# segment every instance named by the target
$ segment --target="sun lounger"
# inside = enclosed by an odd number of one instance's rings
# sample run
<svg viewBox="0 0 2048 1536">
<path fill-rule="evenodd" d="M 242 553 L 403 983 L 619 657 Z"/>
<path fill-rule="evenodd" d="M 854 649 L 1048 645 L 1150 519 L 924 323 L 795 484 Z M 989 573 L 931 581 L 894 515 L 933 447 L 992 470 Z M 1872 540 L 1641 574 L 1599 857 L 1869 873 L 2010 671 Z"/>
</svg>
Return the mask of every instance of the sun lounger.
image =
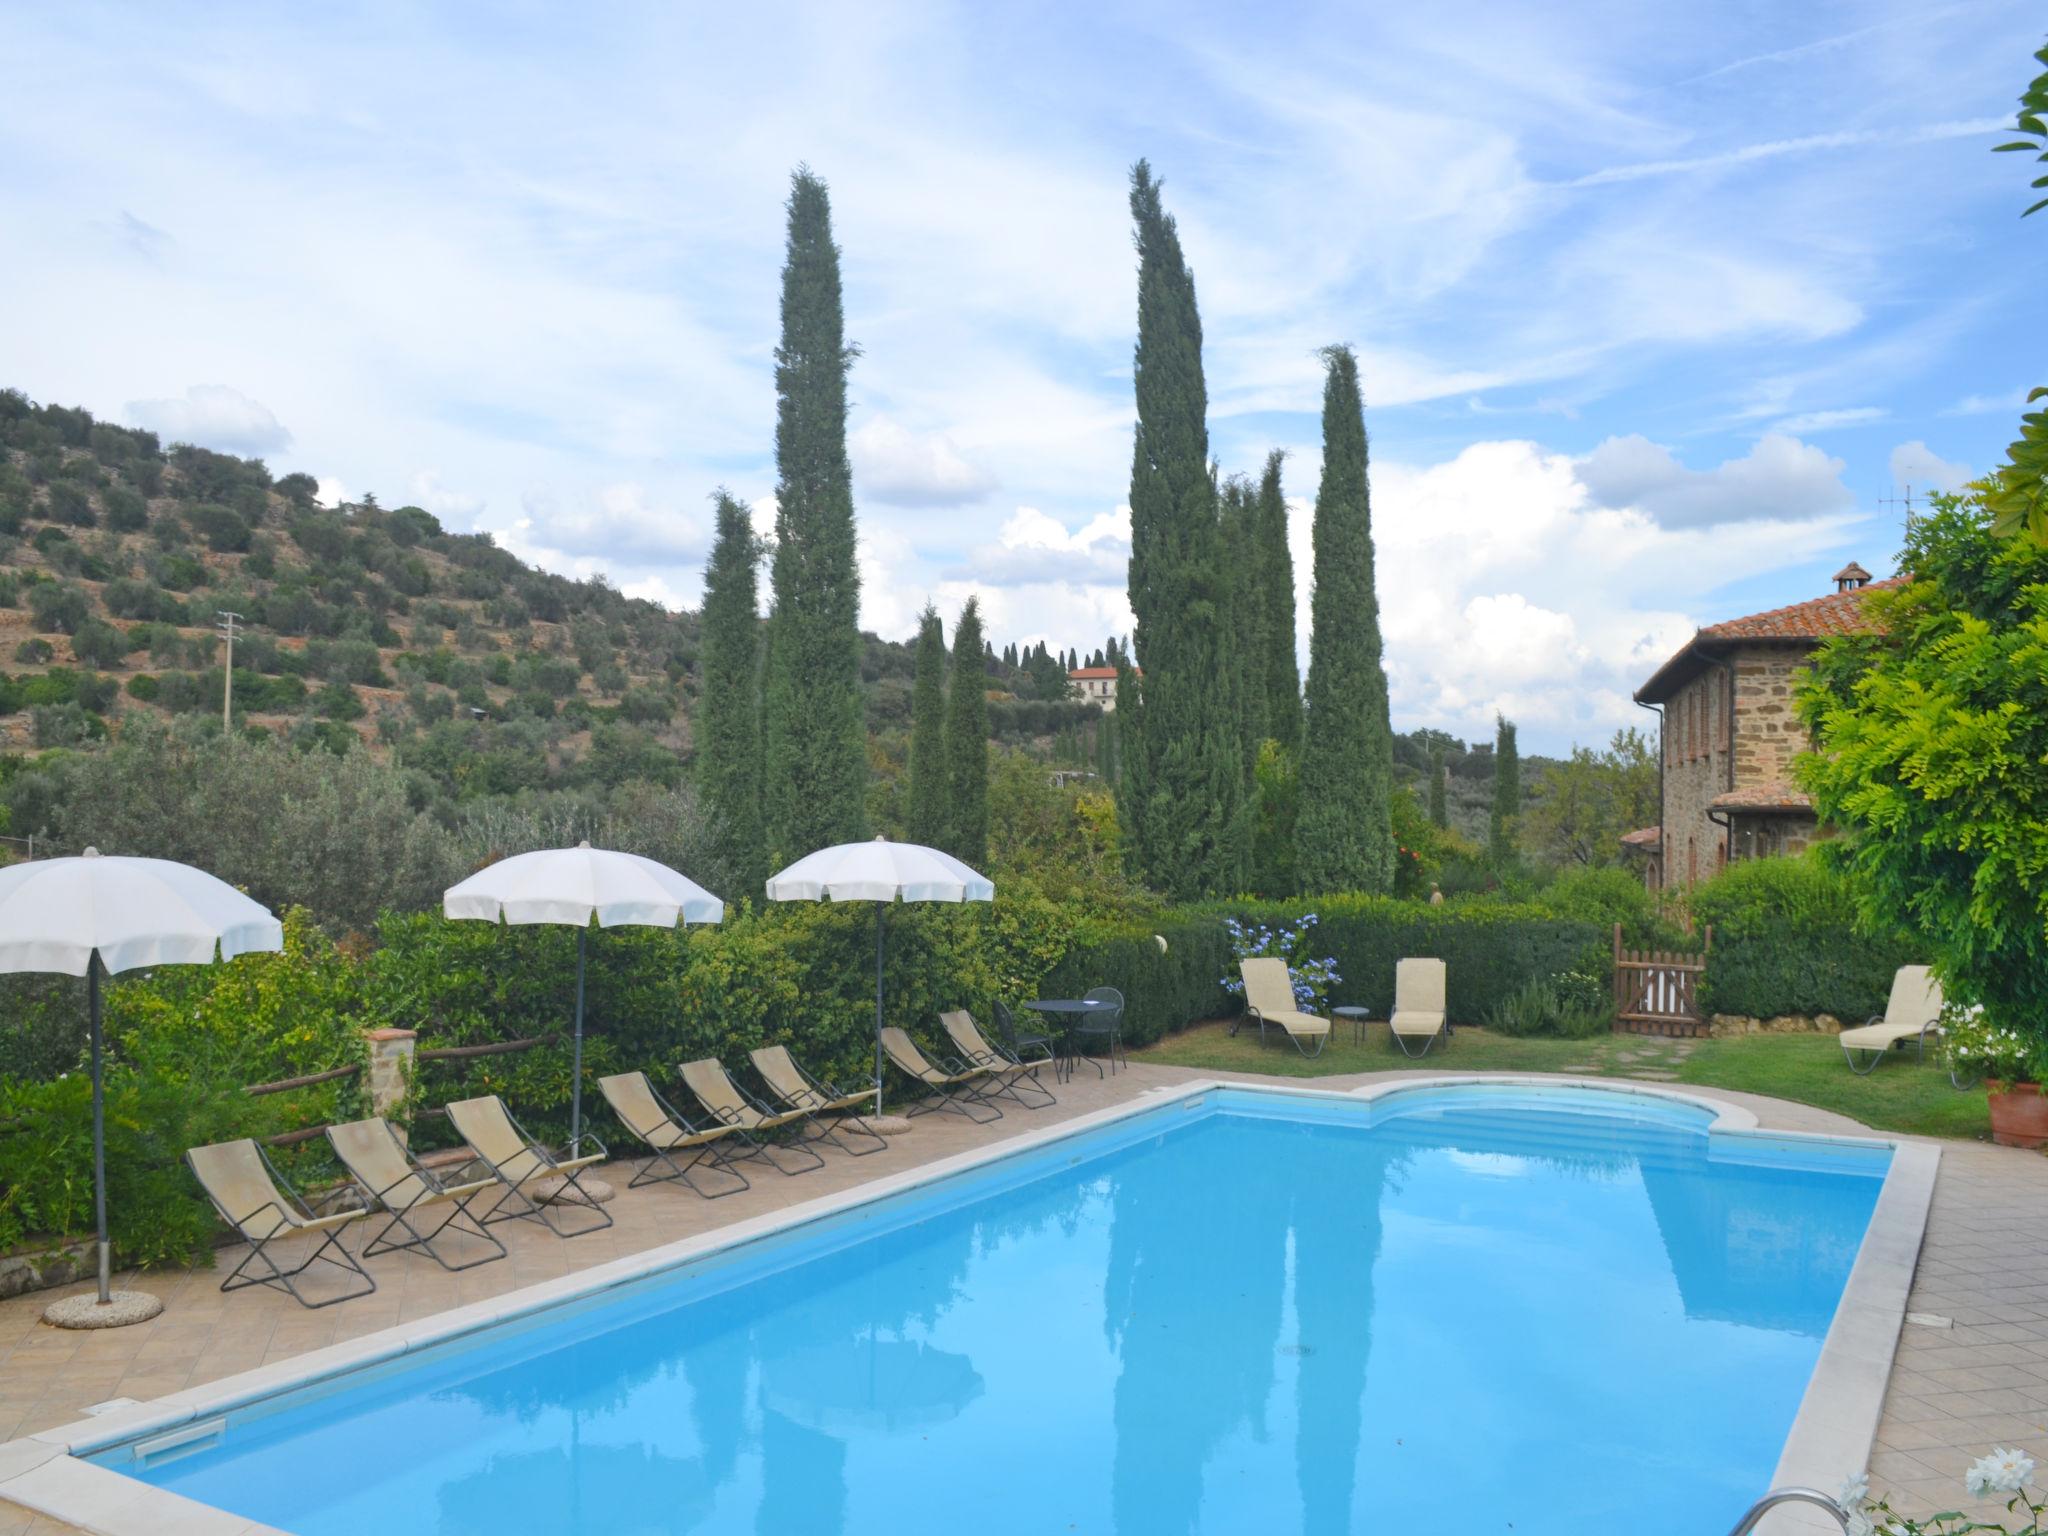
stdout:
<svg viewBox="0 0 2048 1536">
<path fill-rule="evenodd" d="M 730 1075 L 716 1058 L 705 1058 L 682 1065 L 681 1076 L 693 1094 L 718 1122 L 747 1132 L 751 1140 L 750 1156 L 760 1156 L 787 1176 L 822 1167 L 824 1159 L 811 1147 L 806 1145 L 804 1126 L 813 1112 L 804 1108 L 772 1109 L 751 1097 Z M 763 1139 L 772 1132 L 795 1126 L 797 1141 L 783 1146 Z M 785 1158 L 795 1159 L 793 1167 Z"/>
<path fill-rule="evenodd" d="M 850 1094 L 806 1071 L 783 1045 L 755 1048 L 749 1056 L 766 1086 L 790 1109 L 801 1110 L 812 1117 L 809 1122 L 817 1139 L 829 1139 L 852 1155 L 863 1155 L 884 1149 L 885 1140 L 857 1110 L 872 1099 L 871 1088 Z M 848 1130 L 872 1143 L 857 1146 L 843 1137 L 842 1130 Z"/>
<path fill-rule="evenodd" d="M 1425 1056 L 1439 1038 L 1448 1040 L 1446 1004 L 1446 964 L 1439 958 L 1403 959 L 1397 963 L 1395 1000 L 1390 1019 L 1391 1034 L 1405 1056 Z M 1410 1048 L 1414 1039 L 1422 1041 L 1420 1050 Z"/>
<path fill-rule="evenodd" d="M 698 1127 L 660 1097 L 642 1071 L 603 1077 L 598 1082 L 604 1097 L 627 1130 L 650 1149 L 650 1154 L 627 1187 L 663 1181 L 681 1181 L 709 1200 L 748 1189 L 751 1185 L 730 1159 L 729 1144 L 735 1137 L 742 1146 L 750 1144 L 745 1132 L 724 1123 Z M 738 1181 L 735 1185 L 715 1192 L 704 1189 L 691 1174 L 701 1163 Z M 691 1155 L 686 1163 L 677 1161 L 678 1154 L 688 1151 Z"/>
<path fill-rule="evenodd" d="M 1936 1030 L 1944 1004 L 1942 991 L 1926 966 L 1905 966 L 1897 969 L 1884 1015 L 1875 1015 L 1862 1026 L 1842 1031 L 1839 1039 L 1852 1072 L 1867 1076 L 1894 1047 L 1911 1040 L 1923 1059 L 1927 1035 Z"/>
<path fill-rule="evenodd" d="M 1056 1102 L 1055 1097 L 1038 1079 L 1037 1073 L 1042 1066 L 1055 1064 L 1049 1052 L 1041 1058 L 1025 1060 L 1002 1051 L 988 1041 L 971 1015 L 964 1010 L 949 1010 L 938 1015 L 963 1063 L 986 1068 L 990 1074 L 990 1092 L 1004 1094 L 1025 1108 L 1042 1108 Z"/>
<path fill-rule="evenodd" d="M 326 1135 L 338 1158 L 362 1191 L 370 1208 L 390 1218 L 363 1249 L 365 1259 L 387 1251 L 418 1249 L 446 1269 L 457 1272 L 505 1256 L 505 1248 L 487 1232 L 469 1205 L 494 1182 L 488 1177 L 445 1185 L 413 1157 L 384 1118 L 373 1118 L 326 1127 Z M 441 1253 L 437 1240 L 452 1227 L 456 1233 L 480 1239 L 494 1251 L 458 1263 Z M 398 1230 L 406 1234 L 403 1241 L 391 1239 Z"/>
<path fill-rule="evenodd" d="M 279 1176 L 255 1140 L 244 1139 L 189 1149 L 185 1161 L 222 1219 L 250 1245 L 250 1252 L 219 1286 L 223 1292 L 260 1284 L 284 1290 L 305 1307 L 316 1309 L 376 1291 L 375 1281 L 341 1242 L 343 1231 L 370 1214 L 361 1208 L 320 1215 Z M 322 1300 L 311 1300 L 293 1283 L 315 1263 L 324 1263 L 359 1277 L 363 1286 Z M 285 1268 L 270 1253 L 271 1245 L 302 1236 L 316 1240 L 310 1252 L 296 1264 Z"/>
<path fill-rule="evenodd" d="M 560 1237 L 572 1237 L 612 1226 L 612 1218 L 580 1183 L 586 1170 L 604 1161 L 609 1153 L 597 1138 L 585 1131 L 575 1157 L 559 1158 L 528 1135 L 496 1094 L 448 1103 L 447 1110 L 454 1128 L 504 1191 L 486 1214 L 485 1224 L 512 1219 L 539 1219 Z M 597 1220 L 565 1228 L 554 1213 L 573 1205 L 587 1209 Z M 555 1188 L 537 1200 L 528 1188 L 546 1179 L 559 1180 Z"/>
<path fill-rule="evenodd" d="M 943 1109 L 959 1113 L 982 1124 L 1002 1117 L 1000 1108 L 987 1102 L 982 1088 L 991 1075 L 987 1068 L 943 1057 L 935 1064 L 900 1027 L 891 1026 L 880 1031 L 884 1052 L 897 1069 L 927 1089 L 926 1097 L 907 1111 L 911 1116 Z"/>
<path fill-rule="evenodd" d="M 1319 1056 L 1327 1043 L 1331 1029 L 1330 1020 L 1301 1011 L 1287 962 L 1276 957 L 1253 957 L 1240 961 L 1245 997 L 1244 1017 L 1258 1023 L 1262 1045 L 1268 1026 L 1282 1030 L 1304 1056 Z"/>
</svg>

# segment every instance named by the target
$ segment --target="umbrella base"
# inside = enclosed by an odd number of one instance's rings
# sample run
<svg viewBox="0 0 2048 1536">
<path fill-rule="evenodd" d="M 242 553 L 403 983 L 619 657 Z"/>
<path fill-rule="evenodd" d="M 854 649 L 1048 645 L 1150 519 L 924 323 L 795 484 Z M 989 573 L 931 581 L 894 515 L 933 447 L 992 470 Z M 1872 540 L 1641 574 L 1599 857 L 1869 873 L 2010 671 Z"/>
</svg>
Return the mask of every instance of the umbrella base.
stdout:
<svg viewBox="0 0 2048 1536">
<path fill-rule="evenodd" d="M 883 1136 L 892 1136 L 904 1134 L 913 1128 L 913 1123 L 905 1117 L 887 1114 L 877 1115 L 870 1114 L 863 1117 L 866 1123 Z"/>
<path fill-rule="evenodd" d="M 552 1204 L 575 1205 L 610 1202 L 615 1197 L 615 1191 L 606 1181 L 592 1177 L 584 1177 L 573 1190 L 564 1179 L 550 1177 L 538 1180 L 533 1187 L 537 1201 Z"/>
<path fill-rule="evenodd" d="M 149 1292 L 111 1291 L 109 1303 L 100 1306 L 95 1291 L 63 1298 L 50 1304 L 43 1312 L 43 1321 L 49 1325 L 69 1329 L 96 1329 L 129 1326 L 153 1319 L 163 1311 L 163 1300 Z"/>
</svg>

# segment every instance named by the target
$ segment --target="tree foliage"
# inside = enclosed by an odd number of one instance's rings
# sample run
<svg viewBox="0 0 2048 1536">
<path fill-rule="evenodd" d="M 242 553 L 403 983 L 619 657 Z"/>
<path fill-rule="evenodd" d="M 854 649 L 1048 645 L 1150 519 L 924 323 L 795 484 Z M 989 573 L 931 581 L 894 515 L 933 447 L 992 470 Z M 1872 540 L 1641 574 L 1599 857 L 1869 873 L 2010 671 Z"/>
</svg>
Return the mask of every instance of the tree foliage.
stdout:
<svg viewBox="0 0 2048 1536">
<path fill-rule="evenodd" d="M 944 850 L 978 870 L 986 861 L 989 837 L 988 716 L 986 689 L 982 670 L 983 634 L 977 598 L 968 598 L 955 629 L 953 668 L 948 692 L 945 743 L 946 782 Z"/>
<path fill-rule="evenodd" d="M 760 647 L 757 568 L 762 554 L 747 507 L 722 491 L 716 497 L 717 532 L 706 572 L 701 622 L 703 683 L 695 720 L 696 776 L 707 805 L 721 823 L 723 856 L 737 874 L 734 896 L 759 897 L 767 874 L 761 803 L 763 774 L 760 709 Z"/>
<path fill-rule="evenodd" d="M 1843 830 L 1823 851 L 1849 874 L 1860 911 L 1873 930 L 1908 929 L 1926 946 L 1955 1001 L 1982 1003 L 1991 1022 L 2041 1036 L 2048 1031 L 2048 545 L 2030 538 L 1998 539 L 1981 495 L 1935 497 L 1935 510 L 1913 524 L 1901 562 L 1913 578 L 1900 588 L 1870 594 L 1866 608 L 1884 632 L 1832 640 L 1821 648 L 1796 698 L 1802 719 L 1815 733 L 1817 750 L 1799 760 L 1798 774 L 1823 820 Z"/>
<path fill-rule="evenodd" d="M 1494 785 L 1488 832 L 1488 855 L 1499 866 L 1512 862 L 1516 855 L 1522 806 L 1516 726 L 1503 716 L 1497 715 L 1494 760 Z"/>
<path fill-rule="evenodd" d="M 908 839 L 927 846 L 943 846 L 948 836 L 947 807 L 946 714 L 945 675 L 947 656 L 942 621 L 935 608 L 928 604 L 920 618 L 913 689 L 908 801 L 906 819 Z"/>
<path fill-rule="evenodd" d="M 1299 748 L 1302 720 L 1301 684 L 1296 649 L 1296 616 L 1293 563 L 1288 541 L 1288 511 L 1282 483 L 1284 451 L 1276 449 L 1268 455 L 1256 494 L 1253 517 L 1259 635 L 1264 660 L 1259 672 L 1263 706 L 1263 734 L 1293 751 Z"/>
<path fill-rule="evenodd" d="M 850 465 L 846 445 L 847 377 L 858 351 L 845 341 L 839 251 L 833 240 L 825 183 L 801 166 L 792 176 L 776 373 L 778 410 L 775 440 L 778 477 L 769 668 L 764 704 L 764 811 L 770 860 L 776 867 L 821 847 L 859 839 L 865 832 L 866 747 L 860 688 L 859 583 Z"/>
<path fill-rule="evenodd" d="M 1524 818 L 1523 846 L 1565 866 L 1600 866 L 1620 863 L 1622 834 L 1655 821 L 1658 801 L 1659 767 L 1655 751 L 1640 731 L 1632 727 L 1617 731 L 1604 751 L 1574 746 L 1568 760 L 1543 767 L 1535 797 Z"/>
<path fill-rule="evenodd" d="M 1125 672 L 1119 681 L 1119 819 L 1132 874 L 1157 889 L 1182 897 L 1228 892 L 1242 884 L 1248 843 L 1248 778 L 1227 607 L 1233 584 L 1208 449 L 1201 327 L 1193 277 L 1148 163 L 1141 161 L 1132 170 L 1130 200 L 1139 264 L 1138 334 L 1133 358 L 1137 411 L 1130 495 L 1133 540 L 1128 574 L 1139 679 Z M 1227 707 L 1218 708 L 1218 685 L 1233 689 Z"/>
<path fill-rule="evenodd" d="M 1383 664 L 1371 520 L 1367 439 L 1356 359 L 1348 347 L 1332 347 L 1324 354 L 1327 372 L 1323 412 L 1323 470 L 1314 511 L 1314 580 L 1309 671 L 1301 764 L 1298 866 L 1303 890 L 1312 893 L 1343 891 L 1382 893 L 1393 888 L 1395 848 L 1391 823 L 1392 741 L 1387 683 Z"/>
</svg>

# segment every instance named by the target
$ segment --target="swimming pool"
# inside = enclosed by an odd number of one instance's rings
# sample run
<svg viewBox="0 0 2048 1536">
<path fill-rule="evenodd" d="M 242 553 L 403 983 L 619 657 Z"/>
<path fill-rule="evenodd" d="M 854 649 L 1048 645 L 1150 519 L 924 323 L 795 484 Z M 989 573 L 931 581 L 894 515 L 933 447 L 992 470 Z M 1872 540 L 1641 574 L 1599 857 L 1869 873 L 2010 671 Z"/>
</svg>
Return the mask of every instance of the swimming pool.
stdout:
<svg viewBox="0 0 2048 1536">
<path fill-rule="evenodd" d="M 1510 1530 L 1529 1536 L 1607 1528 L 1723 1532 L 1771 1480 L 1893 1158 L 1888 1146 L 1709 1132 L 1714 1110 L 1660 1095 L 1551 1087 L 1462 1085 L 1377 1097 L 1210 1089 L 592 1297 L 96 1453 L 98 1466 L 301 1536 L 777 1532 L 1183 1533 Z"/>
</svg>

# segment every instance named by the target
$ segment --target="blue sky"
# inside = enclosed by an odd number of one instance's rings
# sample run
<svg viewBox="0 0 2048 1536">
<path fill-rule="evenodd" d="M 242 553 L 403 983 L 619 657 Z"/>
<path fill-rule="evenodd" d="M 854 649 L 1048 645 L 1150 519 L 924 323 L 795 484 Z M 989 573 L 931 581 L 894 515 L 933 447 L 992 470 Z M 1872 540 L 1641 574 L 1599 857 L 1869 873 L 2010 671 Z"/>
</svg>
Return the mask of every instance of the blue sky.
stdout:
<svg viewBox="0 0 2048 1536">
<path fill-rule="evenodd" d="M 1180 220 L 1203 304 L 1214 452 L 1234 472 L 1286 447 L 1303 584 L 1318 458 L 1319 346 L 1348 340 L 1362 355 L 1395 721 L 1481 735 L 1504 709 L 1542 751 L 1641 719 L 1626 696 L 1697 624 L 1818 593 L 1845 558 L 1890 569 L 1901 485 L 1952 484 L 1997 462 L 2040 366 L 2042 229 L 2022 225 L 2023 162 L 1992 155 L 2045 28 L 2028 0 L 1326 7 L 910 5 L 805 8 L 34 6 L 7 0 L 0 100 L 0 383 L 321 476 L 335 493 L 417 502 L 549 565 L 693 605 L 719 483 L 769 511 L 777 270 L 787 172 L 805 160 L 831 182 L 858 362 L 851 419 L 869 626 L 900 637 L 929 597 L 948 609 L 980 591 L 998 638 L 1091 647 L 1123 627 L 1134 265 L 1124 195 L 1129 163 L 1148 155 Z"/>
</svg>

